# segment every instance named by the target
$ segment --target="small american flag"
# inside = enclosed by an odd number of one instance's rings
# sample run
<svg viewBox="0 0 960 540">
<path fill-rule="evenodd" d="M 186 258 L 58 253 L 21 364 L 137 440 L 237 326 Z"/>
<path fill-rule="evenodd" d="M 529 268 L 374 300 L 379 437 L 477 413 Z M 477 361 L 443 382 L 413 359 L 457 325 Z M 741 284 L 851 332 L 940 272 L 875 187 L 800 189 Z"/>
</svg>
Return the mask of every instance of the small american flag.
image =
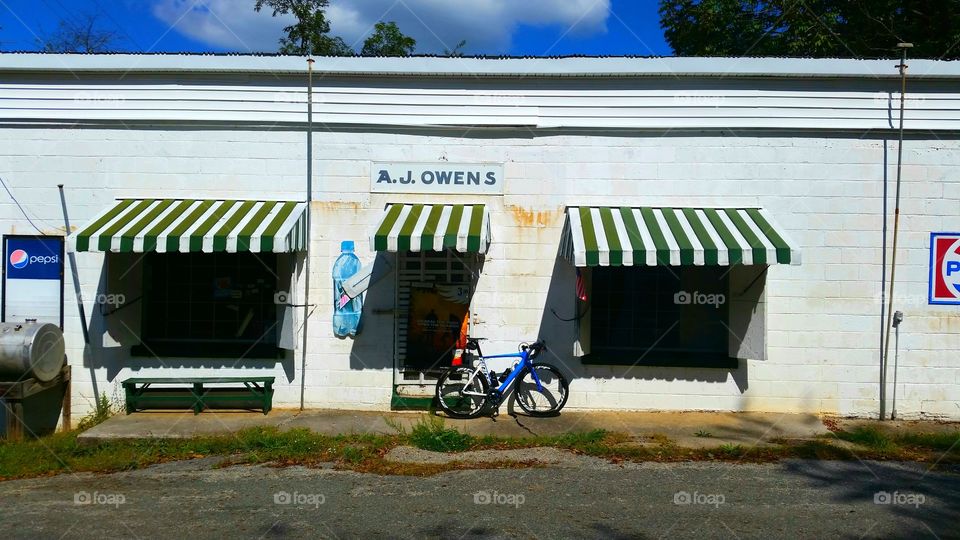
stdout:
<svg viewBox="0 0 960 540">
<path fill-rule="evenodd" d="M 579 301 L 587 301 L 587 297 L 584 280 L 581 272 L 578 267 L 576 270 L 576 295 Z"/>
</svg>

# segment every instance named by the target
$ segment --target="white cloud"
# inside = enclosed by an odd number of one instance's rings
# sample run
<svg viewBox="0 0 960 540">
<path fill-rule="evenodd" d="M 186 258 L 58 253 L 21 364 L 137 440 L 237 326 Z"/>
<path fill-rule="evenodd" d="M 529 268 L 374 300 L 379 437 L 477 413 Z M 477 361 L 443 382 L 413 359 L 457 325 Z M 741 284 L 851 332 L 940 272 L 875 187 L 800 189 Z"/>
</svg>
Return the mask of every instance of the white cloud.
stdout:
<svg viewBox="0 0 960 540">
<path fill-rule="evenodd" d="M 151 10 L 154 16 L 163 22 L 172 26 L 173 30 L 197 41 L 213 46 L 243 52 L 260 52 L 275 51 L 278 47 L 278 40 L 282 33 L 282 28 L 290 23 L 290 19 L 271 17 L 271 12 L 265 11 L 258 13 L 253 10 L 254 0 L 153 0 Z"/>
<path fill-rule="evenodd" d="M 514 32 L 519 25 L 556 26 L 561 33 L 588 35 L 605 32 L 611 0 L 332 0 L 327 12 L 334 33 L 358 49 L 377 21 L 396 21 L 403 32 L 417 39 L 419 53 L 440 52 L 466 39 L 468 52 L 495 54 L 508 52 Z M 287 17 L 273 18 L 268 10 L 257 14 L 253 9 L 254 0 L 152 0 L 152 13 L 160 20 L 173 26 L 175 30 L 191 38 L 213 46 L 242 51 L 274 51 L 284 26 L 292 20 Z M 549 50 L 531 52 L 539 54 L 549 54 Z"/>
</svg>

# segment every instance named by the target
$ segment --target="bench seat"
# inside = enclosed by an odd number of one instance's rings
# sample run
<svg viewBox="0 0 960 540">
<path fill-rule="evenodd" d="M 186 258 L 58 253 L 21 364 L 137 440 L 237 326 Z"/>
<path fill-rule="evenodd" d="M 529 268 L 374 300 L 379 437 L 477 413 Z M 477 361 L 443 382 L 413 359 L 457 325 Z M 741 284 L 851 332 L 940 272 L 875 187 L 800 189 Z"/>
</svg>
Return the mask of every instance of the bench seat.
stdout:
<svg viewBox="0 0 960 540">
<path fill-rule="evenodd" d="M 146 378 L 141 377 L 125 379 L 122 383 L 125 393 L 127 414 L 140 410 L 151 409 L 176 409 L 189 408 L 193 410 L 195 415 L 206 409 L 261 409 L 265 415 L 272 409 L 272 405 L 274 377 L 168 377 Z"/>
</svg>

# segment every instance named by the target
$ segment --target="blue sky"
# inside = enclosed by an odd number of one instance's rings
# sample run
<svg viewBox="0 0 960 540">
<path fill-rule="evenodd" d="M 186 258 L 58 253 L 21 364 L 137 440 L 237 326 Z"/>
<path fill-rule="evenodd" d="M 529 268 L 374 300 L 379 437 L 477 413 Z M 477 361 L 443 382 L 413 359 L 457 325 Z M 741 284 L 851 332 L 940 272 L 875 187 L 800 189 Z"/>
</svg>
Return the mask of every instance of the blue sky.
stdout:
<svg viewBox="0 0 960 540">
<path fill-rule="evenodd" d="M 551 55 L 585 54 L 600 55 L 670 55 L 671 51 L 659 27 L 657 0 L 332 0 L 328 13 L 334 32 L 358 47 L 377 21 L 396 21 L 404 32 L 418 39 L 417 53 L 437 53 L 452 47 L 461 39 L 468 41 L 464 52 L 472 54 Z M 38 42 L 56 30 L 60 20 L 77 21 L 91 14 L 96 15 L 98 27 L 117 33 L 116 47 L 123 50 L 156 52 L 203 51 L 274 52 L 282 28 L 288 21 L 253 11 L 254 0 L 0 0 L 0 50 L 36 50 Z"/>
</svg>

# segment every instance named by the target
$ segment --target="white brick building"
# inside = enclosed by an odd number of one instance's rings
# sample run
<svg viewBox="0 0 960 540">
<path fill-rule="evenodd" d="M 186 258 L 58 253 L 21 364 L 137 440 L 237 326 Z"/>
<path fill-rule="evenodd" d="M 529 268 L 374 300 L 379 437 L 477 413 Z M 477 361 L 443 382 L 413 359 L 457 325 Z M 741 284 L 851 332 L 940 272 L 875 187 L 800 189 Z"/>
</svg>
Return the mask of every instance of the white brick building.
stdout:
<svg viewBox="0 0 960 540">
<path fill-rule="evenodd" d="M 301 344 L 302 309 L 237 303 L 237 310 L 207 282 L 204 259 L 172 259 L 172 254 L 101 253 L 91 248 L 73 254 L 86 316 L 80 317 L 70 263 L 65 270 L 64 328 L 73 378 L 73 407 L 79 414 L 90 408 L 97 392 L 120 397 L 119 382 L 129 377 L 261 374 L 277 376 L 275 407 L 298 407 L 303 384 L 306 407 L 386 409 L 411 403 L 401 398 L 430 394 L 437 361 L 407 358 L 406 321 L 411 288 L 428 288 L 429 277 L 406 274 L 433 264 L 384 247 L 378 263 L 384 275 L 365 293 L 362 332 L 354 339 L 333 337 L 331 271 L 343 240 L 354 240 L 362 263 L 374 262 L 376 230 L 390 204 L 482 205 L 490 223 L 489 249 L 483 255 L 426 249 L 424 257 L 449 265 L 439 281 L 469 284 L 471 334 L 490 338 L 486 351 L 505 352 L 539 336 L 572 380 L 568 408 L 779 411 L 875 416 L 879 409 L 880 305 L 884 211 L 893 216 L 900 80 L 893 60 L 713 59 L 598 59 L 322 58 L 315 63 L 312 220 L 307 253 L 292 245 L 268 264 L 277 281 L 220 269 L 234 260 L 224 254 L 211 271 L 230 290 L 246 277 L 264 286 L 242 298 L 289 289 L 294 305 L 302 305 L 305 252 L 310 258 L 309 324 L 305 355 Z M 81 231 L 121 199 L 191 200 L 306 201 L 306 60 L 292 57 L 0 54 L 0 177 L 43 235 L 64 235 L 64 217 L 57 185 L 62 183 L 73 234 Z M 960 418 L 960 306 L 929 304 L 931 232 L 960 232 L 960 65 L 918 59 L 910 62 L 895 306 L 906 315 L 900 334 L 897 409 L 900 416 Z M 670 230 L 672 208 L 686 234 L 712 209 L 763 209 L 803 264 L 770 264 L 771 238 L 757 238 L 769 250 L 765 262 L 717 264 L 668 240 L 662 254 L 633 244 L 633 267 L 617 267 L 600 245 L 600 260 L 580 265 L 588 300 L 575 299 L 576 264 L 567 215 L 578 208 L 652 210 L 653 220 Z M 379 169 L 408 166 L 463 171 L 477 164 L 500 169 L 496 194 L 450 186 L 434 194 L 409 192 L 409 186 L 390 184 L 374 190 Z M 714 284 L 727 301 L 722 308 L 669 307 L 665 300 L 688 285 Z M 179 292 L 160 293 L 159 275 L 185 288 L 210 286 L 212 322 L 179 304 Z M 0 206 L 0 233 L 38 234 L 9 196 Z M 114 312 L 94 303 L 105 294 L 123 294 L 129 304 Z M 253 323 L 223 322 L 223 308 L 239 314 L 249 307 Z M 259 326 L 266 332 L 251 359 L 248 329 Z M 106 240 L 106 251 L 120 251 L 122 228 Z M 703 220 L 699 238 L 724 233 Z M 209 322 L 214 341 L 195 335 Z M 478 273 L 471 280 L 461 260 Z"/>
</svg>

